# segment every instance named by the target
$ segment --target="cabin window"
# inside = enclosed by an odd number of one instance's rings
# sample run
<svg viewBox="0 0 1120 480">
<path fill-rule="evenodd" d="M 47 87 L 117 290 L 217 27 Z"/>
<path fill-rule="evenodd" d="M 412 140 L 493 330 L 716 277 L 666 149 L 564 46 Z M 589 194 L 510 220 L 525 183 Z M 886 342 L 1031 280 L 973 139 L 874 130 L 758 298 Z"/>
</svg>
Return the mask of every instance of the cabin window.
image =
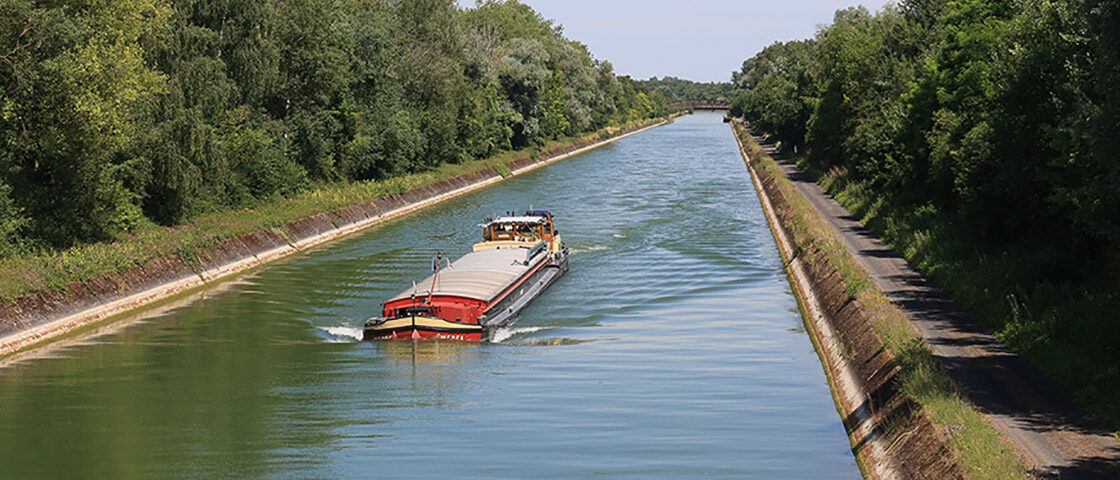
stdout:
<svg viewBox="0 0 1120 480">
<path fill-rule="evenodd" d="M 512 223 L 491 224 L 484 230 L 483 239 L 486 241 L 532 241 L 538 240 L 551 233 L 549 227 L 543 224 Z"/>
<path fill-rule="evenodd" d="M 431 316 L 433 311 L 433 307 L 426 307 L 415 306 L 411 307 L 408 307 L 397 309 L 397 317 L 414 316 Z"/>
<path fill-rule="evenodd" d="M 513 240 L 515 235 L 514 225 L 502 224 L 495 227 L 495 240 Z"/>
</svg>

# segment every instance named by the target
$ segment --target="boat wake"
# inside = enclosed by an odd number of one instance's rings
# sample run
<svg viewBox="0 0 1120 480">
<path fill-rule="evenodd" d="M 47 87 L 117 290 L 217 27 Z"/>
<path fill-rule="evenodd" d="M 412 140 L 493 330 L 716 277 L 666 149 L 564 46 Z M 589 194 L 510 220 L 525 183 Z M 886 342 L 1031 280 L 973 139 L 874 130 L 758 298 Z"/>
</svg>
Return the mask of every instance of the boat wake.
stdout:
<svg viewBox="0 0 1120 480">
<path fill-rule="evenodd" d="M 578 254 L 594 252 L 599 251 L 606 250 L 608 247 L 604 245 L 598 245 L 582 248 L 575 248 L 571 249 L 571 254 Z"/>
<path fill-rule="evenodd" d="M 330 327 L 316 327 L 330 335 L 328 341 L 332 343 L 351 343 L 357 341 L 361 341 L 363 336 L 363 327 L 339 326 L 332 326 Z"/>
<path fill-rule="evenodd" d="M 324 337 L 328 343 L 353 343 L 363 340 L 363 328 L 348 326 L 318 326 L 319 330 L 325 333 Z M 491 343 L 502 343 L 520 335 L 527 334 L 549 329 L 554 327 L 537 326 L 535 327 L 503 327 L 495 330 Z M 533 338 L 531 339 L 521 339 L 512 343 L 528 345 L 564 345 L 584 343 L 592 340 L 581 340 L 562 338 Z"/>
<path fill-rule="evenodd" d="M 540 331 L 545 329 L 548 327 L 521 327 L 517 328 L 503 327 L 495 330 L 494 335 L 491 341 L 494 343 L 500 343 L 516 335 Z"/>
</svg>

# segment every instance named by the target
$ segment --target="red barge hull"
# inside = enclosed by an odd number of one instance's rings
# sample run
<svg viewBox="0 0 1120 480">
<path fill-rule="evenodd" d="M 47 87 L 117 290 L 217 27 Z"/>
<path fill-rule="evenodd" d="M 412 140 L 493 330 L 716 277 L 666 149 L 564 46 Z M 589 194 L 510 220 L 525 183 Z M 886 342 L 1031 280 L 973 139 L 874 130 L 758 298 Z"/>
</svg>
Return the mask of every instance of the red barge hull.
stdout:
<svg viewBox="0 0 1120 480">
<path fill-rule="evenodd" d="M 390 339 L 442 339 L 480 341 L 491 338 L 494 330 L 511 322 L 522 309 L 568 269 L 568 253 L 552 225 L 549 212 L 532 210 L 524 216 L 498 218 L 485 223 L 484 242 L 474 245 L 474 251 L 465 255 L 441 270 L 442 258 L 437 258 L 435 273 L 419 284 L 384 303 L 381 316 L 367 320 L 363 333 L 363 340 Z"/>
</svg>

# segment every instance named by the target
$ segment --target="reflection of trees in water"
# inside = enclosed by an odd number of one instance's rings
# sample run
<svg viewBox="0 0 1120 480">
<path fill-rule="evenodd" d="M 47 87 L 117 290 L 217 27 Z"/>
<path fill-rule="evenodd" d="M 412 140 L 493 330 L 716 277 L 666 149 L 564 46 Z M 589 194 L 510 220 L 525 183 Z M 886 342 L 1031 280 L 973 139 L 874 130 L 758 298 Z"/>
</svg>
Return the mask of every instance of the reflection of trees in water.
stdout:
<svg viewBox="0 0 1120 480">
<path fill-rule="evenodd" d="M 331 414 L 322 407 L 321 393 L 330 381 L 323 343 L 308 342 L 306 324 L 272 324 L 266 331 L 259 322 L 248 321 L 260 303 L 231 304 L 221 301 L 245 296 L 225 295 L 199 302 L 202 294 L 184 297 L 137 318 L 127 318 L 53 351 L 66 356 L 38 357 L 10 366 L 0 389 L 0 421 L 6 428 L 0 435 L 0 450 L 21 459 L 17 462 L 5 462 L 5 474 L 17 478 L 64 478 L 78 472 L 94 477 L 158 477 L 266 477 L 275 475 L 274 451 L 312 451 L 333 441 L 335 434 L 321 427 Z M 52 445 L 48 455 L 41 445 Z"/>
</svg>

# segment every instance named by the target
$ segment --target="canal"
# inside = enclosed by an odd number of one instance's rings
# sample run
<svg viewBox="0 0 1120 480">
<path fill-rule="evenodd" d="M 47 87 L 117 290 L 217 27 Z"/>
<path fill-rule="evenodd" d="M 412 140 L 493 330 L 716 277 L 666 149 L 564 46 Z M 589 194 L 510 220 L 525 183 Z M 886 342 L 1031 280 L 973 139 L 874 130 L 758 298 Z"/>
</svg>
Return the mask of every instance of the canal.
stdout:
<svg viewBox="0 0 1120 480">
<path fill-rule="evenodd" d="M 860 476 L 817 357 L 805 332 L 773 239 L 731 133 L 718 114 L 697 114 L 378 226 L 98 328 L 0 363 L 0 463 L 4 478 L 343 478 L 584 478 L 592 476 L 639 478 L 856 478 Z M 572 250 L 571 269 L 490 343 L 357 341 L 364 318 L 376 313 L 382 301 L 427 275 L 437 250 L 456 258 L 470 249 L 483 217 L 530 206 L 553 210 L 561 234 Z"/>
</svg>

